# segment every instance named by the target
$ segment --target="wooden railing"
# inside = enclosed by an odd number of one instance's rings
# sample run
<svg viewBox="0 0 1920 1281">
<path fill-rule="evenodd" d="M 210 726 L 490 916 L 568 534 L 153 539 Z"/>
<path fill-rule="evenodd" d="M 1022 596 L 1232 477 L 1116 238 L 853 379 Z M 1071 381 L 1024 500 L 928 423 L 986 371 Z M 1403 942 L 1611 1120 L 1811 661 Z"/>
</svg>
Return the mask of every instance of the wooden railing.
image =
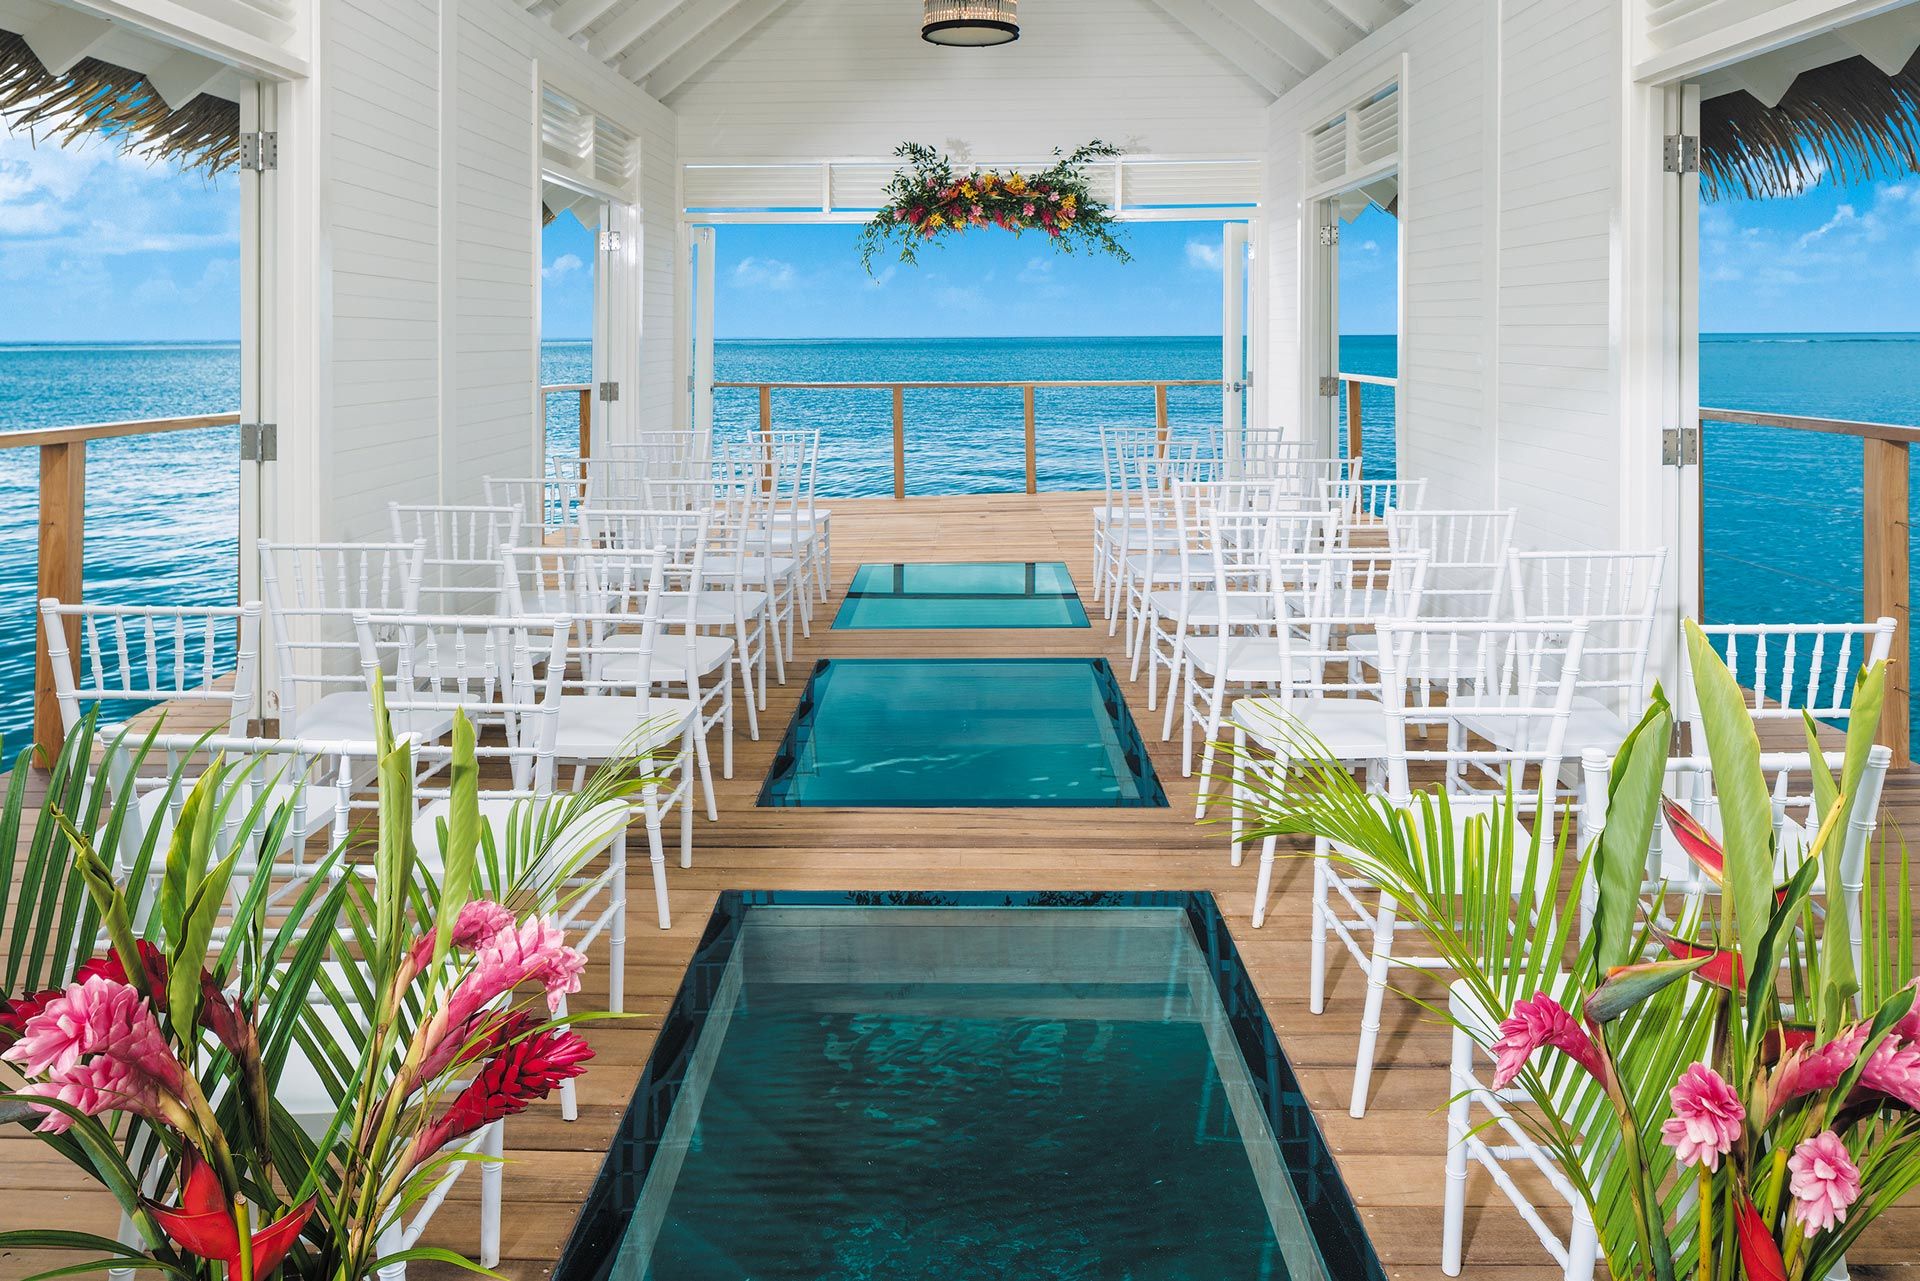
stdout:
<svg viewBox="0 0 1920 1281">
<path fill-rule="evenodd" d="M 545 384 L 540 388 L 542 412 L 536 428 L 539 434 L 537 454 L 543 461 L 547 456 L 546 436 L 550 411 L 547 406 L 548 398 L 554 394 L 575 393 L 578 398 L 579 450 L 582 458 L 591 457 L 591 409 L 592 387 L 590 383 Z"/>
<path fill-rule="evenodd" d="M 1346 430 L 1348 455 L 1357 458 L 1363 454 L 1361 387 L 1367 385 L 1398 387 L 1398 378 L 1389 376 L 1357 374 L 1343 371 L 1335 376 L 1346 393 Z"/>
<path fill-rule="evenodd" d="M 51 596 L 70 603 L 83 600 L 84 531 L 86 499 L 86 446 L 89 441 L 162 434 L 234 425 L 240 421 L 237 413 L 100 423 L 0 433 L 0 449 L 39 449 L 39 485 L 36 600 Z M 58 753 L 64 735 L 45 641 L 35 610 L 34 740 L 49 761 Z M 78 649 L 77 623 L 68 624 L 76 629 L 68 647 Z"/>
<path fill-rule="evenodd" d="M 1897 765 L 1910 764 L 1911 738 L 1910 711 L 1911 674 L 1910 581 L 1911 536 L 1910 519 L 1910 454 L 1913 443 L 1920 442 L 1920 427 L 1702 407 L 1698 420 L 1857 437 L 1863 444 L 1862 537 L 1864 618 L 1892 617 L 1897 625 L 1881 720 L 1881 739 L 1892 751 Z M 1703 440 L 1699 472 L 1704 483 L 1706 459 Z M 1699 534 L 1699 546 L 1705 547 L 1704 527 Z"/>
<path fill-rule="evenodd" d="M 1168 389 L 1174 387 L 1219 387 L 1219 379 L 1089 380 L 841 382 L 731 381 L 713 383 L 715 389 L 744 389 L 758 391 L 759 425 L 763 432 L 773 428 L 773 392 L 778 391 L 887 391 L 891 393 L 893 442 L 893 486 L 895 499 L 906 498 L 906 392 L 926 390 L 1021 390 L 1023 406 L 1025 467 L 1025 492 L 1032 494 L 1038 491 L 1036 424 L 1036 391 L 1047 389 L 1108 389 L 1125 388 L 1152 389 L 1156 423 L 1163 446 L 1170 434 Z"/>
</svg>

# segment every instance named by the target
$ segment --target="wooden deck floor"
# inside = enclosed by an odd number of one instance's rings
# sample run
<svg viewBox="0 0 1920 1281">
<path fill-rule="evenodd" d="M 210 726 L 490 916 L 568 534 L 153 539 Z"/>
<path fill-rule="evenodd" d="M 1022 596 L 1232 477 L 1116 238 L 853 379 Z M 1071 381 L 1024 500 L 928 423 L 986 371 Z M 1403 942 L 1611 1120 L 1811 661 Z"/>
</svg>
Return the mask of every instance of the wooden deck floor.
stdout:
<svg viewBox="0 0 1920 1281">
<path fill-rule="evenodd" d="M 830 620 L 855 566 L 866 560 L 1062 560 L 1090 596 L 1090 500 L 1074 494 L 835 502 L 835 602 L 818 614 L 789 685 L 773 687 L 760 742 L 741 741 L 735 778 L 720 787 L 720 822 L 697 821 L 694 868 L 670 868 L 672 930 L 656 929 L 643 863 L 632 880 L 626 985 L 629 1022 L 589 1028 L 598 1054 L 582 1083 L 580 1120 L 566 1125 L 551 1102 L 509 1121 L 502 1273 L 518 1279 L 549 1275 L 716 896 L 723 889 L 1169 889 L 1210 891 L 1218 899 L 1390 1276 L 1438 1279 L 1448 1039 L 1444 1030 L 1407 1001 L 1390 1001 L 1381 1049 L 1393 1066 L 1377 1074 L 1369 1116 L 1355 1121 L 1346 1112 L 1363 977 L 1336 954 L 1326 1015 L 1306 1011 L 1308 868 L 1283 861 L 1267 926 L 1255 932 L 1248 921 L 1255 866 L 1230 867 L 1220 830 L 1192 821 L 1192 785 L 1181 780 L 1176 751 L 1158 742 L 1158 717 L 1147 717 L 1143 686 L 1128 695 L 1173 804 L 1163 811 L 836 811 L 756 808 L 756 792 L 812 661 L 822 656 L 1106 654 L 1125 677 L 1118 644 L 1098 624 L 1088 631 L 833 632 Z M 113 1211 L 73 1170 L 16 1130 L 0 1141 L 0 1227 L 13 1228 L 60 1222 L 111 1234 Z M 1476 1167 L 1469 1184 L 1467 1275 L 1521 1281 L 1558 1275 L 1535 1238 Z M 1909 1275 L 1920 1256 L 1920 1205 L 1885 1218 L 1854 1254 L 1855 1276 Z M 477 1180 L 467 1179 L 432 1223 L 430 1241 L 470 1252 L 477 1247 Z M 1908 771 L 1889 782 L 1887 805 L 1896 822 L 1920 817 L 1920 775 Z M 0 1256 L 0 1277 L 20 1277 L 51 1259 Z M 604 966 L 589 970 L 585 1007 L 605 998 Z M 416 1278 L 456 1274 L 415 1264 Z"/>
</svg>

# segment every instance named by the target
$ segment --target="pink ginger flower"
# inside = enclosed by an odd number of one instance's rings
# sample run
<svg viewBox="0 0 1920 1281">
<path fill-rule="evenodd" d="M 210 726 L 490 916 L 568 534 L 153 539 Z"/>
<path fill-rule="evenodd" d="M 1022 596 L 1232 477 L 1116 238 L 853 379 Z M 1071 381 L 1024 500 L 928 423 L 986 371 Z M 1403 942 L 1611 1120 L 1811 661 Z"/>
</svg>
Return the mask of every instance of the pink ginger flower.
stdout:
<svg viewBox="0 0 1920 1281">
<path fill-rule="evenodd" d="M 1028 217 L 1034 216 L 1036 207 L 1033 202 L 1029 201 L 1023 203 L 1022 210 L 1023 216 Z"/>
<path fill-rule="evenodd" d="M 1863 1068 L 1858 1084 L 1860 1088 L 1885 1094 L 1912 1108 L 1920 1109 L 1920 1043 L 1902 1040 L 1896 1035 L 1889 1035 L 1879 1043 Z"/>
<path fill-rule="evenodd" d="M 1707 1170 L 1717 1170 L 1720 1158 L 1728 1153 L 1743 1129 L 1746 1112 L 1733 1088 L 1711 1069 L 1697 1062 L 1689 1066 L 1669 1094 L 1674 1115 L 1662 1127 L 1663 1141 L 1674 1150 L 1681 1166 L 1704 1165 Z"/>
<path fill-rule="evenodd" d="M 1789 1158 L 1790 1190 L 1795 1199 L 1792 1214 L 1811 1236 L 1845 1221 L 1847 1210 L 1861 1194 L 1860 1175 L 1841 1139 L 1830 1129 L 1801 1142 Z"/>
<path fill-rule="evenodd" d="M 1492 1085 L 1494 1089 L 1504 1089 L 1515 1079 L 1534 1051 L 1544 1047 L 1555 1048 L 1568 1055 L 1598 1078 L 1603 1077 L 1603 1063 L 1598 1049 L 1586 1032 L 1556 1000 L 1544 991 L 1515 1004 L 1513 1011 L 1499 1026 L 1499 1036 L 1493 1047 L 1496 1064 Z"/>
<path fill-rule="evenodd" d="M 466 903 L 457 917 L 452 934 L 452 945 L 463 950 L 474 951 L 486 945 L 503 932 L 514 929 L 517 923 L 510 910 L 493 900 L 477 899 Z M 431 958 L 437 931 L 429 930 L 424 938 L 415 945 L 412 958 L 415 970 L 423 968 Z"/>
<path fill-rule="evenodd" d="M 497 998 L 532 980 L 542 983 L 550 1012 L 557 1013 L 563 997 L 580 989 L 580 976 L 586 965 L 585 955 L 565 945 L 563 932 L 555 923 L 533 916 L 521 925 L 500 930 L 477 948 L 474 967 L 458 985 L 449 1000 L 449 1016 L 452 1026 L 460 1026 Z"/>
<path fill-rule="evenodd" d="M 1896 1022 L 1891 1029 L 1891 1035 L 1906 1041 L 1920 1041 L 1920 999 L 1917 999 L 1914 1007 L 1901 1019 Z M 1917 979 L 1910 987 L 1920 991 L 1920 979 Z"/>
<path fill-rule="evenodd" d="M 1817 1048 L 1789 1051 L 1773 1072 L 1768 1098 L 1766 1119 L 1770 1122 L 1786 1104 L 1804 1096 L 1833 1088 L 1857 1060 L 1868 1034 L 1868 1028 L 1863 1024 L 1848 1028 L 1833 1040 Z"/>
<path fill-rule="evenodd" d="M 157 1075 L 125 1060 L 108 1055 L 98 1055 L 42 1082 L 28 1083 L 20 1093 L 57 1100 L 93 1117 L 112 1110 L 135 1114 L 157 1121 L 166 1120 L 161 1105 L 161 1089 Z M 66 1133 L 75 1121 L 69 1114 L 47 1107 L 37 1130 L 43 1133 Z"/>
<path fill-rule="evenodd" d="M 143 995 L 132 986 L 95 973 L 50 1000 L 24 1026 L 20 1039 L 0 1056 L 19 1065 L 26 1076 L 44 1076 L 46 1080 L 29 1084 L 22 1092 L 60 1100 L 91 1116 L 114 1109 L 158 1117 L 163 1095 L 176 1096 L 183 1085 L 182 1073 Z M 65 1132 L 72 1118 L 51 1109 L 39 1128 L 46 1132 Z"/>
</svg>

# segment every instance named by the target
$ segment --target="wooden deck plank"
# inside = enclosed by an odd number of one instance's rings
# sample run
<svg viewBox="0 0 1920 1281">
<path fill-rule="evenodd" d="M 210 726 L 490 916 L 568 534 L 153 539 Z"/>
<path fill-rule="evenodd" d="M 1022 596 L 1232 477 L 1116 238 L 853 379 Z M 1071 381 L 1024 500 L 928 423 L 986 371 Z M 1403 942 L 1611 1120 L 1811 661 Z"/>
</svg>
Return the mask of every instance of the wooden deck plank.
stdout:
<svg viewBox="0 0 1920 1281">
<path fill-rule="evenodd" d="M 1411 1003 L 1389 1002 L 1371 1111 L 1362 1121 L 1345 1114 L 1364 978 L 1337 950 L 1331 966 L 1329 1012 L 1317 1018 L 1306 1010 L 1308 868 L 1298 861 L 1281 864 L 1267 927 L 1255 932 L 1249 921 L 1255 866 L 1230 867 L 1221 829 L 1194 824 L 1192 783 L 1181 779 L 1176 745 L 1159 742 L 1159 714 L 1146 712 L 1144 683 L 1128 686 L 1129 703 L 1173 804 L 1167 810 L 805 810 L 756 808 L 757 791 L 814 659 L 847 656 L 1105 655 L 1125 679 L 1120 643 L 1097 620 L 1091 630 L 832 632 L 830 621 L 854 569 L 865 560 L 1062 560 L 1090 598 L 1090 497 L 998 495 L 931 499 L 834 501 L 835 597 L 816 617 L 786 686 L 772 686 L 758 743 L 740 738 L 735 777 L 719 784 L 720 822 L 696 821 L 694 868 L 669 867 L 672 930 L 656 929 L 644 862 L 631 877 L 626 988 L 631 1022 L 587 1028 L 598 1054 L 580 1087 L 580 1120 L 567 1125 L 550 1102 L 508 1122 L 503 1274 L 523 1280 L 548 1276 L 717 895 L 724 889 L 1022 889 L 1205 890 L 1215 895 L 1390 1275 L 1412 1281 L 1438 1277 L 1448 1035 Z M 57 1219 L 111 1232 L 112 1207 L 33 1141 L 14 1131 L 0 1143 L 0 1228 Z M 1468 1275 L 1532 1281 L 1558 1276 L 1536 1239 L 1477 1169 L 1469 1185 Z M 1919 1207 L 1903 1207 L 1868 1235 L 1857 1254 L 1855 1276 L 1911 1275 L 1920 1251 Z M 463 1180 L 430 1227 L 430 1242 L 470 1251 L 477 1247 L 477 1180 Z M 1920 775 L 1906 770 L 1888 781 L 1887 812 L 1897 824 L 1920 818 Z M 23 1277 L 47 1258 L 0 1255 L 0 1277 Z M 578 1008 L 594 1008 L 606 991 L 604 968 L 593 968 Z M 440 1268 L 414 1265 L 418 1279 L 458 1275 Z"/>
</svg>

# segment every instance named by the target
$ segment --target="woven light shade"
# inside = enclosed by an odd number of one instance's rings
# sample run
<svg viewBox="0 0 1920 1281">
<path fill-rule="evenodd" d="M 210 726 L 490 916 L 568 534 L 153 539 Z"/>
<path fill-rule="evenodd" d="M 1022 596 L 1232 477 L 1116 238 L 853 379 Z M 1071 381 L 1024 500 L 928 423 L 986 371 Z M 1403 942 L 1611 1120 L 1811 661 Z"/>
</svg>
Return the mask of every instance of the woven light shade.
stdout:
<svg viewBox="0 0 1920 1281">
<path fill-rule="evenodd" d="M 1008 43 L 1018 39 L 1017 0 L 924 0 L 923 40 L 934 44 L 963 47 L 983 47 Z"/>
</svg>

